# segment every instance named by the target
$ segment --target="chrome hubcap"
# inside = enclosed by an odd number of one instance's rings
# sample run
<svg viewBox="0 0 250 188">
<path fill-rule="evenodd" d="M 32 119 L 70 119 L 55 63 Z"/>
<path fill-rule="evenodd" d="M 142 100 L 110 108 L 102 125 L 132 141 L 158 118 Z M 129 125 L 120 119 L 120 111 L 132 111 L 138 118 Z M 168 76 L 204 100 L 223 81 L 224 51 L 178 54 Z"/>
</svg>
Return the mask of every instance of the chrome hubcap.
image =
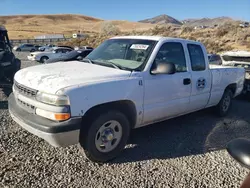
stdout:
<svg viewBox="0 0 250 188">
<path fill-rule="evenodd" d="M 103 152 L 109 152 L 116 148 L 116 147 L 119 143 L 122 137 L 122 129 L 121 125 L 118 121 L 112 120 L 103 124 L 99 129 L 96 134 L 95 140 L 95 144 L 98 151 Z"/>
<path fill-rule="evenodd" d="M 230 96 L 226 96 L 223 101 L 222 107 L 223 109 L 223 111 L 227 111 L 230 105 L 231 100 Z"/>
</svg>

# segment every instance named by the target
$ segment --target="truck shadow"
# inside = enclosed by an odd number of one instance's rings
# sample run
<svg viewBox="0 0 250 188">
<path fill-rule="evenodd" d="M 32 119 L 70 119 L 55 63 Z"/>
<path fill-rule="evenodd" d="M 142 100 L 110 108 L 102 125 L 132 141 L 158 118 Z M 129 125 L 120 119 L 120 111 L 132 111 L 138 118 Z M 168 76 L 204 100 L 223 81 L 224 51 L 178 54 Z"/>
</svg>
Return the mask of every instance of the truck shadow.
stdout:
<svg viewBox="0 0 250 188">
<path fill-rule="evenodd" d="M 224 118 L 220 118 L 213 114 L 213 109 L 208 109 L 197 112 L 177 118 L 145 127 L 133 130 L 127 147 L 119 157 L 110 163 L 121 163 L 141 161 L 152 159 L 166 159 L 202 154 L 212 151 L 224 149 L 229 141 L 235 138 L 241 137 L 250 138 L 250 103 L 245 100 L 240 100 L 238 99 L 234 101 L 232 110 L 228 116 Z"/>
<path fill-rule="evenodd" d="M 8 109 L 8 101 L 0 101 L 0 111 L 2 109 L 3 110 Z"/>
<path fill-rule="evenodd" d="M 2 92 L 0 92 L 0 95 L 4 95 L 4 98 L 7 98 L 10 94 L 12 91 L 12 89 L 8 87 L 4 87 L 0 89 Z M 3 101 L 1 99 L 0 104 L 0 110 L 3 109 L 8 109 L 8 103 L 7 99 Z"/>
</svg>

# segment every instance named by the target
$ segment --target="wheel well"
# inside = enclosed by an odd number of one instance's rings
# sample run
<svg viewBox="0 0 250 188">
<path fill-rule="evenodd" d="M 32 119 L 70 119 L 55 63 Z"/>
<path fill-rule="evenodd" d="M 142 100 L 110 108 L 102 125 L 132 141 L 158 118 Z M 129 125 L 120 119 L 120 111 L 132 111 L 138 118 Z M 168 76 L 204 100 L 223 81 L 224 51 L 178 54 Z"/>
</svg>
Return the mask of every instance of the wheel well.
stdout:
<svg viewBox="0 0 250 188">
<path fill-rule="evenodd" d="M 135 126 L 137 117 L 137 113 L 135 105 L 132 101 L 126 100 L 124 100 L 120 101 L 110 102 L 98 105 L 93 107 L 86 112 L 83 118 L 83 121 L 88 121 L 93 119 L 97 117 L 94 114 L 98 113 L 107 112 L 107 110 L 117 110 L 125 114 L 129 121 L 132 129 Z"/>
<path fill-rule="evenodd" d="M 235 95 L 236 89 L 236 83 L 235 83 L 228 85 L 225 90 L 229 89 L 230 90 L 232 91 L 233 95 Z"/>
<path fill-rule="evenodd" d="M 48 58 L 49 60 L 49 57 L 47 56 L 43 56 L 40 58 L 40 62 L 43 58 Z"/>
</svg>

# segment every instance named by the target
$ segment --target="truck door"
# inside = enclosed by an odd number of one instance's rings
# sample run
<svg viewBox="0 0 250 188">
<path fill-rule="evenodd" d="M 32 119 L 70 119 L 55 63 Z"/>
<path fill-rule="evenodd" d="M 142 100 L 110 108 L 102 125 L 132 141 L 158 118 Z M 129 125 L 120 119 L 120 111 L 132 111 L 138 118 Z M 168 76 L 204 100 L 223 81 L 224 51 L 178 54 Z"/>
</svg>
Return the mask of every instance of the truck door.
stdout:
<svg viewBox="0 0 250 188">
<path fill-rule="evenodd" d="M 179 42 L 165 42 L 160 48 L 156 56 L 153 64 L 151 68 L 155 66 L 158 62 L 164 63 L 165 62 L 169 63 L 170 62 L 175 64 L 176 68 L 176 74 L 158 74 L 154 75 L 149 72 L 147 76 L 144 77 L 144 86 L 145 90 L 144 99 L 144 124 L 151 123 L 162 120 L 181 114 L 185 113 L 189 105 L 190 100 L 191 88 L 191 74 L 187 70 L 187 63 L 184 51 L 183 44 Z"/>
<path fill-rule="evenodd" d="M 208 65 L 207 58 L 205 58 L 204 54 L 206 54 L 205 48 L 202 48 L 201 45 L 195 44 L 187 44 L 187 46 L 190 62 L 191 67 L 192 83 L 192 90 L 191 94 L 189 110 L 192 111 L 201 109 L 205 107 L 208 102 L 210 96 L 211 82 L 211 72 Z"/>
</svg>

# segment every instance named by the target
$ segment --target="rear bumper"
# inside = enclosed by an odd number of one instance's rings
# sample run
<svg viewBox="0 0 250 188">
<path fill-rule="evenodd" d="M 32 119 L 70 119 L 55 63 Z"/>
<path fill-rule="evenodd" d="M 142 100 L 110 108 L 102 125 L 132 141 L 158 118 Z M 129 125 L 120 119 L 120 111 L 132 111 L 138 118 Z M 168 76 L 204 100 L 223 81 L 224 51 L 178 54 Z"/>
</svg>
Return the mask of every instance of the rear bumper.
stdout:
<svg viewBox="0 0 250 188">
<path fill-rule="evenodd" d="M 9 97 L 8 101 L 9 109 L 10 114 L 14 121 L 26 130 L 31 133 L 43 139 L 53 146 L 58 147 L 65 147 L 71 145 L 77 144 L 79 141 L 80 128 L 82 119 L 81 117 L 72 118 L 69 120 L 62 122 L 55 122 L 39 116 L 27 112 L 20 107 L 16 101 L 15 97 L 14 96 L 12 92 Z"/>
</svg>

